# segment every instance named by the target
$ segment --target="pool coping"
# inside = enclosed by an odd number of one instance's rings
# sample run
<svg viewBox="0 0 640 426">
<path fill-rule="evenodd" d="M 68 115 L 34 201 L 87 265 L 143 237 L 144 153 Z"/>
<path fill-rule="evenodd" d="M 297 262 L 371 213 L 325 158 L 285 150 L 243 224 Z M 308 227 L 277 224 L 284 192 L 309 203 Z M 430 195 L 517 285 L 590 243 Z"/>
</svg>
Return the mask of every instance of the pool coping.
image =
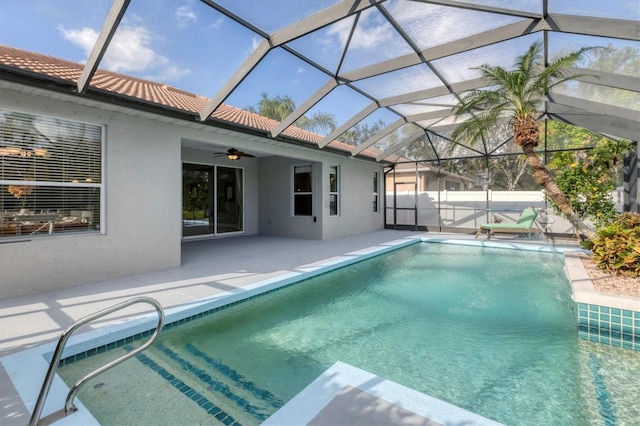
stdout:
<svg viewBox="0 0 640 426">
<path fill-rule="evenodd" d="M 574 249 L 520 242 L 466 240 L 418 235 L 406 237 L 319 261 L 297 269 L 299 271 L 264 280 L 250 285 L 166 310 L 166 323 L 175 325 L 183 321 L 202 316 L 204 312 L 212 312 L 216 310 L 298 282 L 373 257 L 420 242 L 452 244 L 558 253 L 568 253 Z M 28 411 L 32 411 L 49 364 L 56 342 L 51 342 L 0 358 L 0 364 L 5 370 L 23 401 Z M 86 352 L 94 348 L 127 338 L 135 334 L 148 333 L 158 319 L 154 314 L 145 314 L 132 319 L 80 334 L 71 338 L 62 359 Z M 69 389 L 57 374 L 53 381 L 49 396 L 42 412 L 42 418 L 62 408 Z M 76 399 L 77 412 L 56 422 L 56 425 L 78 424 L 99 425 L 97 421 L 82 404 L 80 400 Z"/>
<path fill-rule="evenodd" d="M 454 405 L 347 364 L 338 361 L 265 421 L 261 426 L 277 426 L 285 424 L 305 425 L 312 424 L 320 425 L 335 424 L 336 418 L 340 419 L 341 424 L 393 424 L 448 425 L 457 424 L 461 425 L 494 426 L 502 424 Z"/>
<path fill-rule="evenodd" d="M 565 272 L 571 283 L 572 293 L 572 298 L 574 302 L 574 316 L 577 326 L 578 337 L 583 340 L 627 350 L 640 351 L 640 298 L 600 292 L 596 289 L 585 268 L 579 252 L 566 252 L 565 257 Z"/>
<path fill-rule="evenodd" d="M 575 302 L 633 311 L 640 312 L 640 298 L 636 297 L 619 295 L 610 293 L 602 293 L 597 291 L 584 266 L 580 257 L 581 251 L 569 251 L 565 253 L 565 271 L 572 287 L 572 297 Z"/>
</svg>

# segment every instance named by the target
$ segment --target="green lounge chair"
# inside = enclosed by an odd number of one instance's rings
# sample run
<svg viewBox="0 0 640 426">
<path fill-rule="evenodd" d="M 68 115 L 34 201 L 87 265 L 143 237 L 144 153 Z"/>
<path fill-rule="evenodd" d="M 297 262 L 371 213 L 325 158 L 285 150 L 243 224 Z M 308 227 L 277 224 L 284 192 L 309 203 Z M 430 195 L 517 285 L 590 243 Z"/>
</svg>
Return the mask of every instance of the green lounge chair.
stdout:
<svg viewBox="0 0 640 426">
<path fill-rule="evenodd" d="M 531 234 L 532 228 L 538 215 L 538 209 L 531 207 L 523 210 L 517 222 L 513 223 L 501 223 L 483 224 L 477 231 L 475 237 L 476 239 L 484 230 L 488 231 L 487 240 L 495 233 L 504 233 Z M 534 231 L 538 232 L 539 230 L 535 229 Z"/>
</svg>

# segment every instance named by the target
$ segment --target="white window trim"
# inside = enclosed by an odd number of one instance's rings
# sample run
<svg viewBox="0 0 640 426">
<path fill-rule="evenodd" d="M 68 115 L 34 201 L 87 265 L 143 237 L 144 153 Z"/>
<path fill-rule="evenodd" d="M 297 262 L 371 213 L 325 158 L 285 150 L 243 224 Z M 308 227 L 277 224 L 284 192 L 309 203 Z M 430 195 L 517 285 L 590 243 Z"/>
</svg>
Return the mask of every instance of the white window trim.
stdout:
<svg viewBox="0 0 640 426">
<path fill-rule="evenodd" d="M 375 190 L 372 194 L 375 198 L 374 197 L 375 203 L 375 210 L 372 212 L 375 214 L 380 214 L 381 209 L 380 202 L 380 183 L 381 185 L 380 176 L 380 172 L 376 171 L 372 173 L 375 178 L 376 182 L 376 186 Z"/>
<path fill-rule="evenodd" d="M 340 188 L 341 180 L 340 175 L 341 173 L 340 166 L 336 165 L 330 165 L 329 168 L 329 213 L 330 217 L 339 217 L 341 214 L 341 205 L 340 192 L 341 186 Z M 331 172 L 334 167 L 336 171 L 336 191 L 331 191 Z M 331 214 L 331 208 L 330 204 L 332 195 L 336 196 L 337 210 L 335 214 Z"/>
<path fill-rule="evenodd" d="M 302 163 L 300 164 L 294 164 L 291 168 L 291 174 L 290 178 L 291 186 L 291 195 L 292 193 L 290 209 L 292 217 L 301 217 L 301 218 L 314 216 L 314 183 L 314 168 L 312 163 Z M 295 192 L 295 184 L 296 168 L 300 168 L 303 167 L 309 167 L 311 170 L 311 192 Z M 300 215 L 295 213 L 295 199 L 296 195 L 311 195 L 311 213 L 308 215 Z"/>
<path fill-rule="evenodd" d="M 22 180 L 12 180 L 0 179 L 0 185 L 31 185 L 41 187 L 53 187 L 60 188 L 64 187 L 79 188 L 98 188 L 99 192 L 100 208 L 98 209 L 100 217 L 99 229 L 68 233 L 68 232 L 39 233 L 36 235 L 26 235 L 2 237 L 0 241 L 32 239 L 34 237 L 52 238 L 59 237 L 94 235 L 103 235 L 107 233 L 106 205 L 106 143 L 107 125 L 82 120 L 61 115 L 57 115 L 43 114 L 42 112 L 11 107 L 4 105 L 0 105 L 0 109 L 8 111 L 31 115 L 44 118 L 59 120 L 98 127 L 100 128 L 100 183 L 84 182 L 79 180 L 70 182 L 57 182 L 33 180 L 26 181 Z"/>
</svg>

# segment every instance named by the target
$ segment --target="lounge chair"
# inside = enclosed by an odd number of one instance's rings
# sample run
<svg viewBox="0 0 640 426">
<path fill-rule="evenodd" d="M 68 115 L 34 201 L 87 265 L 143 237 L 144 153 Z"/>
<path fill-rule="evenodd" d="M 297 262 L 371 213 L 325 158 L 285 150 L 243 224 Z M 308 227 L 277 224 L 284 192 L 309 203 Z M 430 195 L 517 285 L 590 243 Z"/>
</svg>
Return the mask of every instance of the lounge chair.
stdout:
<svg viewBox="0 0 640 426">
<path fill-rule="evenodd" d="M 539 210 L 535 208 L 531 207 L 523 210 L 518 220 L 514 223 L 501 223 L 483 224 L 477 231 L 475 237 L 476 239 L 484 230 L 488 231 L 487 240 L 495 233 L 504 233 L 531 234 L 532 228 L 538 215 Z M 538 228 L 533 231 L 539 232 Z"/>
</svg>

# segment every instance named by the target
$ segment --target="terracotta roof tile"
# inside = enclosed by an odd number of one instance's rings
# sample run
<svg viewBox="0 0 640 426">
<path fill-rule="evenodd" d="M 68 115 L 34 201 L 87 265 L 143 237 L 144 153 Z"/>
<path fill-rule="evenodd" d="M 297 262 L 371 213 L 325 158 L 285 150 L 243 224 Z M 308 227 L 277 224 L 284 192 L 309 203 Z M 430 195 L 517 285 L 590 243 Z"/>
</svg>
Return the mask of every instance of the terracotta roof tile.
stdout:
<svg viewBox="0 0 640 426">
<path fill-rule="evenodd" d="M 104 70 L 97 70 L 90 82 L 90 86 L 97 89 L 164 106 L 195 113 L 199 112 L 208 104 L 208 99 L 167 85 Z M 14 48 L 0 44 L 0 64 L 25 70 L 73 83 L 80 77 L 84 65 L 50 56 Z M 277 126 L 280 122 L 223 103 L 212 114 L 212 118 L 241 126 L 268 132 Z M 294 126 L 290 126 L 282 133 L 288 137 L 317 145 L 324 137 Z M 350 153 L 355 148 L 348 144 L 335 140 L 328 144 L 331 148 Z M 374 157 L 379 150 L 370 149 L 363 151 L 364 156 Z"/>
</svg>

